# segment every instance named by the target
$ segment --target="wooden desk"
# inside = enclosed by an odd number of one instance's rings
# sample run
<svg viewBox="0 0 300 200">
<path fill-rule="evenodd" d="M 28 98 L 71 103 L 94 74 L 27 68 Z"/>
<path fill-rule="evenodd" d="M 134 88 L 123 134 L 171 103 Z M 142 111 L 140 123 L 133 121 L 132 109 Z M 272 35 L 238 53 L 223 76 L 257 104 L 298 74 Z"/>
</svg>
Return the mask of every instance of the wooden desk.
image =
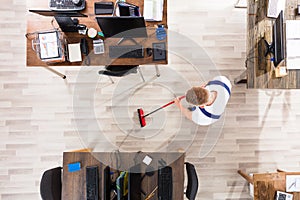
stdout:
<svg viewBox="0 0 300 200">
<path fill-rule="evenodd" d="M 161 61 L 152 61 L 153 57 L 145 55 L 145 58 L 129 58 L 111 59 L 108 54 L 110 45 L 115 45 L 119 39 L 105 39 L 105 53 L 96 55 L 93 53 L 93 49 L 92 40 L 86 36 L 75 33 L 63 33 L 68 43 L 79 43 L 81 38 L 87 38 L 88 42 L 90 55 L 89 56 L 91 61 L 90 65 L 94 66 L 105 65 L 128 65 L 157 64 L 168 64 L 168 59 Z M 152 47 L 152 43 L 163 42 L 167 43 L 167 39 L 161 41 L 156 39 L 155 33 L 155 29 L 154 25 L 159 24 L 164 24 L 167 28 L 167 0 L 164 0 L 164 7 L 163 20 L 160 22 L 146 22 L 148 38 L 136 38 L 135 40 L 145 48 L 145 52 L 147 47 Z M 46 17 L 36 14 L 32 13 L 28 13 L 27 18 L 27 33 L 32 33 L 38 31 L 44 31 L 54 29 L 51 25 L 51 21 L 54 17 Z M 94 9 L 94 2 L 100 2 L 106 0 L 86 0 L 86 9 L 81 12 L 89 17 L 79 17 L 79 24 L 84 24 L 89 28 L 94 27 L 97 31 L 101 31 L 99 27 L 95 18 Z M 35 66 L 48 66 L 50 65 L 40 60 L 36 54 L 32 49 L 31 41 L 29 38 L 27 41 L 26 58 L 26 62 L 28 67 Z M 32 9 L 39 8 L 48 9 L 48 1 L 46 0 L 37 1 L 33 0 L 28 0 L 28 7 Z M 55 66 L 78 66 L 84 64 L 81 62 L 65 62 L 61 63 L 55 64 Z M 136 5 L 140 7 L 141 14 L 143 11 L 143 0 L 129 0 L 128 2 Z M 133 42 L 127 41 L 122 44 L 126 45 L 126 42 L 128 42 L 131 46 Z M 54 21 L 55 27 L 58 27 L 55 20 Z M 102 38 L 99 35 L 96 39 Z M 99 16 L 104 16 L 102 15 L 96 15 Z"/>
<path fill-rule="evenodd" d="M 103 195 L 103 169 L 107 166 L 103 163 L 110 163 L 111 170 L 112 172 L 112 168 L 116 168 L 116 158 L 114 154 L 109 152 L 94 153 L 92 154 L 88 152 L 64 152 L 63 157 L 63 170 L 62 193 L 62 200 L 70 200 L 68 199 L 76 200 L 81 200 L 86 198 L 85 175 L 85 167 L 95 165 L 97 165 L 100 173 L 99 180 L 99 195 Z M 142 153 L 148 155 L 153 158 L 151 165 L 153 168 L 157 169 L 159 159 L 162 158 L 168 163 L 172 162 L 170 165 L 173 171 L 173 199 L 179 200 L 183 199 L 184 193 L 184 159 L 185 155 L 180 153 Z M 151 177 L 145 176 L 142 182 L 142 188 L 148 195 L 157 185 L 157 172 Z M 121 153 L 119 164 L 121 161 L 121 169 L 128 169 L 135 164 L 133 160 L 137 153 Z M 81 162 L 81 170 L 76 172 L 68 172 L 67 164 L 76 162 Z M 146 166 L 146 165 L 142 163 L 142 172 Z M 156 191 L 153 199 L 158 199 Z M 96 158 L 101 158 L 102 163 Z M 98 199 L 103 199 L 102 196 Z"/>
<path fill-rule="evenodd" d="M 300 175 L 300 172 L 283 172 L 283 171 L 272 173 L 257 173 L 253 174 L 253 178 L 248 175 L 244 173 L 239 170 L 238 173 L 245 178 L 248 182 L 253 184 L 254 188 L 254 200 L 271 200 L 275 199 L 276 195 L 276 191 L 279 191 L 286 192 L 286 175 Z M 293 192 L 293 200 L 300 200 L 300 192 Z"/>
<path fill-rule="evenodd" d="M 264 0 L 248 0 L 247 35 L 247 69 L 244 74 L 247 79 L 247 87 L 250 88 L 300 88 L 300 70 L 289 70 L 287 76 L 280 78 L 276 78 L 275 75 L 272 64 L 268 59 L 270 59 L 270 55 L 265 58 L 264 53 L 264 45 L 261 39 L 264 37 L 268 42 L 271 42 L 272 27 L 274 20 L 266 17 L 267 5 L 268 1 Z M 296 0 L 286 0 L 285 20 L 290 19 L 295 19 L 295 15 L 297 7 L 298 1 Z M 284 65 L 286 63 L 281 63 Z"/>
</svg>

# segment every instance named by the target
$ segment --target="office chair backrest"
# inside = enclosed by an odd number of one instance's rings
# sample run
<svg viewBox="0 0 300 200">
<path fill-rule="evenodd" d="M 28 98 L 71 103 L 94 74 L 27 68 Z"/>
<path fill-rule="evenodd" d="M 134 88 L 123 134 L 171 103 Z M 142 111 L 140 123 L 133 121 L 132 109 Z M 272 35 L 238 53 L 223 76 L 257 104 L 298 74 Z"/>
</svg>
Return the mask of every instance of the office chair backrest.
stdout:
<svg viewBox="0 0 300 200">
<path fill-rule="evenodd" d="M 116 65 L 112 65 L 110 66 L 106 66 L 106 70 L 99 71 L 99 74 L 102 74 L 110 76 L 114 76 L 121 77 L 127 75 L 131 73 L 137 73 L 137 69 L 138 65 L 134 66 L 128 66 L 124 65 L 126 66 Z"/>
<path fill-rule="evenodd" d="M 186 193 L 186 197 L 190 200 L 194 200 L 196 197 L 198 189 L 198 179 L 196 171 L 194 165 L 190 163 L 186 162 L 185 161 L 186 166 L 186 170 L 188 178 Z"/>
<path fill-rule="evenodd" d="M 62 168 L 60 167 L 56 167 L 58 168 L 53 168 L 48 170 L 43 173 L 40 184 L 40 193 L 43 200 L 61 200 L 61 193 L 62 187 L 61 176 Z"/>
</svg>

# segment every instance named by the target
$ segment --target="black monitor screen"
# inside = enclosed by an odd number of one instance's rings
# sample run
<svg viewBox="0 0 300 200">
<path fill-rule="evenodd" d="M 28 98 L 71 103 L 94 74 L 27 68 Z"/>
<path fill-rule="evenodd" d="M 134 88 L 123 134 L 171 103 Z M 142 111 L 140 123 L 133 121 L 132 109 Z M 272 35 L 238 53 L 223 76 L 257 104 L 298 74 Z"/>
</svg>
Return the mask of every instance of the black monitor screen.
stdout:
<svg viewBox="0 0 300 200">
<path fill-rule="evenodd" d="M 104 195 L 103 199 L 106 200 L 110 200 L 111 188 L 111 183 L 110 168 L 108 165 L 106 168 L 105 166 L 104 173 L 104 186 L 103 184 Z"/>
<path fill-rule="evenodd" d="M 274 53 L 273 51 L 274 57 L 274 65 L 275 67 L 284 59 L 285 55 L 284 47 L 283 24 L 283 13 L 282 10 L 276 19 L 275 22 L 273 26 L 273 41 Z"/>
<path fill-rule="evenodd" d="M 128 181 L 128 200 L 140 200 L 141 198 L 141 182 L 142 180 L 140 170 L 141 172 L 141 168 L 140 164 L 138 164 L 130 168 L 129 172 Z"/>
<path fill-rule="evenodd" d="M 136 38 L 147 37 L 147 30 L 146 32 L 144 17 L 135 17 L 129 16 L 131 17 L 127 17 L 123 16 L 125 17 L 96 17 L 97 22 L 103 33 L 105 37 L 109 37 L 128 38 Z"/>
<path fill-rule="evenodd" d="M 56 16 L 54 17 L 62 31 L 65 32 L 78 32 L 78 28 L 76 23 L 73 21 L 71 17 L 67 16 Z"/>
<path fill-rule="evenodd" d="M 119 2 L 118 4 L 119 12 L 120 16 L 141 16 L 140 14 L 139 7 L 135 5 L 125 2 Z"/>
<path fill-rule="evenodd" d="M 77 11 L 61 11 L 45 10 L 36 10 L 30 9 L 29 12 L 30 12 L 42 15 L 43 16 L 53 16 L 62 15 L 72 17 L 86 17 L 88 16 Z"/>
</svg>

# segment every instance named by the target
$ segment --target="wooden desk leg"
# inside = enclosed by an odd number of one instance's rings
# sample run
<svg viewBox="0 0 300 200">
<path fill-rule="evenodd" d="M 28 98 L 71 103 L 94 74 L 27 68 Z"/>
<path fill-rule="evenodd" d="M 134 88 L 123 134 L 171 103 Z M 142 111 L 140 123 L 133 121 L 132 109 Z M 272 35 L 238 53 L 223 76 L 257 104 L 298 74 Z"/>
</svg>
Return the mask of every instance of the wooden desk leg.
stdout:
<svg viewBox="0 0 300 200">
<path fill-rule="evenodd" d="M 66 76 L 63 74 L 49 67 L 43 67 L 46 69 L 59 76 L 64 79 L 66 79 Z"/>
<path fill-rule="evenodd" d="M 238 170 L 238 173 L 245 179 L 250 183 L 253 184 L 253 178 L 247 174 L 243 172 L 240 170 Z"/>
<path fill-rule="evenodd" d="M 247 71 L 247 70 L 245 70 L 245 71 L 241 73 L 238 77 L 234 79 L 234 84 L 247 83 L 247 77 L 246 79 Z"/>
<path fill-rule="evenodd" d="M 160 77 L 160 74 L 159 69 L 157 65 L 155 65 L 156 72 L 156 76 L 159 77 Z"/>
</svg>

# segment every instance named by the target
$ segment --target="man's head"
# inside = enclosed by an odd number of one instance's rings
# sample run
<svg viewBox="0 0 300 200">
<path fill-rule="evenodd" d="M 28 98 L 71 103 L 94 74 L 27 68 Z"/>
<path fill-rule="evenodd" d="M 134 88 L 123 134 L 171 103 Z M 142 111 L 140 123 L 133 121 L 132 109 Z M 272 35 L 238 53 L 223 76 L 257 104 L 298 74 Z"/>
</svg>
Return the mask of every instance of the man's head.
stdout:
<svg viewBox="0 0 300 200">
<path fill-rule="evenodd" d="M 186 101 L 191 104 L 198 106 L 205 106 L 206 103 L 207 105 L 209 98 L 209 91 L 202 87 L 193 87 L 187 91 L 186 96 Z"/>
</svg>

